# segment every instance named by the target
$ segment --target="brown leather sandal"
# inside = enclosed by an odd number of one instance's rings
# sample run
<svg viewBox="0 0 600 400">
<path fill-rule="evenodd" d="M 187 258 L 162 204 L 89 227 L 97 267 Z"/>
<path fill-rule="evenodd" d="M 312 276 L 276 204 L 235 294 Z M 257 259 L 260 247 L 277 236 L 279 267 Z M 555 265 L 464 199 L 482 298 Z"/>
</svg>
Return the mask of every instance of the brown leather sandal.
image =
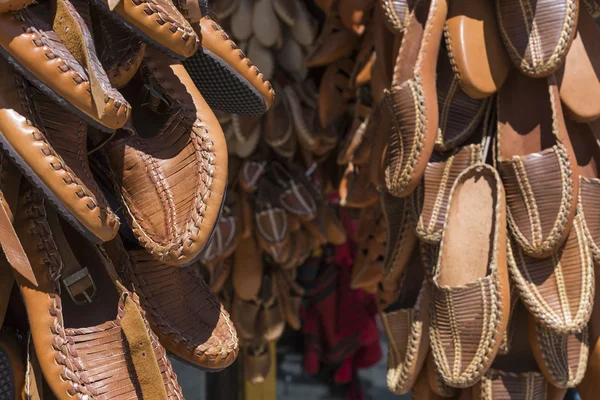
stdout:
<svg viewBox="0 0 600 400">
<path fill-rule="evenodd" d="M 456 398 L 458 393 L 457 389 L 447 385 L 443 380 L 438 370 L 434 360 L 432 352 L 429 352 L 424 369 L 428 370 L 427 371 L 427 376 L 430 389 L 436 395 L 442 398 Z"/>
<path fill-rule="evenodd" d="M 290 274 L 289 272 L 281 271 L 275 274 L 281 304 L 286 322 L 295 330 L 301 329 L 300 309 L 302 301 L 302 297 L 304 293 L 304 289 L 300 285 L 296 283 L 294 278 Z"/>
<path fill-rule="evenodd" d="M 142 397 L 153 399 L 184 398 L 164 349 L 151 331 L 135 294 L 129 291 L 120 283 L 113 265 L 101 249 L 84 240 L 52 211 L 44 207 L 43 200 L 29 187 L 22 187 L 15 226 L 25 250 L 30 259 L 38 283 L 37 287 L 29 283 L 17 274 L 16 278 L 26 307 L 36 353 L 46 381 L 59 400 L 67 400 L 77 396 L 92 398 L 124 396 L 137 397 L 141 391 Z M 79 261 L 86 260 L 85 268 Z"/>
<path fill-rule="evenodd" d="M 594 270 L 592 254 L 586 242 L 582 216 L 578 214 L 575 218 L 572 228 L 565 243 L 557 252 L 547 259 L 537 259 L 526 255 L 521 247 L 511 237 L 511 249 L 508 253 L 508 261 L 512 278 L 519 291 L 521 299 L 529 311 L 536 318 L 537 323 L 559 334 L 578 333 L 587 325 L 591 315 L 594 295 Z"/>
<path fill-rule="evenodd" d="M 414 384 L 421 370 L 427 371 L 424 367 L 429 347 L 429 298 L 428 287 L 424 274 L 424 270 L 420 264 L 416 263 L 407 268 L 399 293 L 399 297 L 390 305 L 382 311 L 382 321 L 389 340 L 387 383 L 389 390 L 396 394 L 406 394 Z"/>
<path fill-rule="evenodd" d="M 477 164 L 460 173 L 450 193 L 448 210 L 441 241 L 438 261 L 433 273 L 432 300 L 433 304 L 430 327 L 431 345 L 435 361 L 439 371 L 446 383 L 457 388 L 466 388 L 473 385 L 486 373 L 497 353 L 507 326 L 510 307 L 510 293 L 506 251 L 507 242 L 506 225 L 506 201 L 500 177 L 494 168 L 484 164 Z"/>
<path fill-rule="evenodd" d="M 183 62 L 185 66 L 196 85 L 210 106 L 221 111 L 243 115 L 260 115 L 268 111 L 275 99 L 275 92 L 272 85 L 260 71 L 228 35 L 218 23 L 205 14 L 198 23 L 193 24 L 194 30 L 200 38 L 201 45 L 197 52 Z"/>
<path fill-rule="evenodd" d="M 0 3 L 0 13 L 7 13 L 13 11 L 17 11 L 37 2 L 34 0 L 2 0 Z"/>
<path fill-rule="evenodd" d="M 388 164 L 385 171 L 385 181 L 388 191 L 398 197 L 406 197 L 414 190 L 424 174 L 427 163 L 432 153 L 438 129 L 438 110 L 436 88 L 436 67 L 447 9 L 446 0 L 427 0 L 418 2 L 411 8 L 409 4 L 409 19 L 395 64 L 391 87 L 385 96 L 384 111 L 392 125 L 389 134 Z"/>
<path fill-rule="evenodd" d="M 580 11 L 576 35 L 566 57 L 563 67 L 556 72 L 561 101 L 565 107 L 565 112 L 573 119 L 579 122 L 590 122 L 600 117 L 600 74 L 599 70 L 600 66 L 600 28 L 598 24 L 590 14 L 588 8 L 584 6 Z"/>
<path fill-rule="evenodd" d="M 319 120 L 322 127 L 328 127 L 336 120 L 347 112 L 348 104 L 353 95 L 353 90 L 350 89 L 350 83 L 349 79 L 353 66 L 353 61 L 348 58 L 344 58 L 329 65 L 324 72 L 319 89 L 319 98 L 318 102 Z"/>
<path fill-rule="evenodd" d="M 235 260 L 232 277 L 233 287 L 236 297 L 245 301 L 249 301 L 258 296 L 262 282 L 264 265 L 261 256 L 260 250 L 253 237 L 251 236 L 241 240 L 235 253 Z"/>
<path fill-rule="evenodd" d="M 368 20 L 371 13 L 371 10 L 377 0 L 342 0 L 338 2 L 338 10 L 341 20 L 345 27 L 351 30 L 358 35 L 362 35 L 365 31 Z"/>
<path fill-rule="evenodd" d="M 532 79 L 514 71 L 500 90 L 497 103 L 498 121 L 497 148 L 498 170 L 502 177 L 507 195 L 508 221 L 512 235 L 527 254 L 533 257 L 542 258 L 548 257 L 555 253 L 565 241 L 570 230 L 577 206 L 578 183 L 575 156 L 566 130 L 555 79 L 551 76 L 545 79 Z"/>
<path fill-rule="evenodd" d="M 285 328 L 285 319 L 279 294 L 279 289 L 277 285 L 277 281 L 270 274 L 265 274 L 263 277 L 260 294 L 262 307 L 258 315 L 257 328 L 257 332 L 264 341 L 277 341 L 281 336 Z"/>
<path fill-rule="evenodd" d="M 271 357 L 269 345 L 263 342 L 248 344 L 243 350 L 244 378 L 252 383 L 257 384 L 265 381 L 271 367 Z"/>
<path fill-rule="evenodd" d="M 236 359 L 239 350 L 237 334 L 229 315 L 202 278 L 197 275 L 192 267 L 176 267 L 168 266 L 156 260 L 143 249 L 126 250 L 119 238 L 103 245 L 114 264 L 120 266 L 120 273 L 126 286 L 137 294 L 150 326 L 162 344 L 170 353 L 187 362 L 210 371 L 216 371 L 226 368 Z"/>
<path fill-rule="evenodd" d="M 525 7 L 517 0 L 496 0 L 496 13 L 500 31 L 509 55 L 514 65 L 524 74 L 534 78 L 547 77 L 561 67 L 568 52 L 576 32 L 579 10 L 579 0 L 562 0 L 550 3 L 534 0 Z"/>
<path fill-rule="evenodd" d="M 119 220 L 109 206 L 101 190 L 92 176 L 87 156 L 87 124 L 33 87 L 27 80 L 15 72 L 5 60 L 0 60 L 0 73 L 4 78 L 0 83 L 0 143 L 13 162 L 33 184 L 41 190 L 61 215 L 89 240 L 99 243 L 113 239 L 119 230 Z"/>
<path fill-rule="evenodd" d="M 355 48 L 358 42 L 358 37 L 355 32 L 345 26 L 341 19 L 340 13 L 335 5 L 330 13 L 327 17 L 323 26 L 321 32 L 314 45 L 305 62 L 308 67 L 314 67 L 323 66 L 334 63 L 346 56 Z"/>
<path fill-rule="evenodd" d="M 0 53 L 14 67 L 40 90 L 61 106 L 99 129 L 109 132 L 123 126 L 129 117 L 131 108 L 117 90 L 113 88 L 97 57 L 92 38 L 88 2 L 84 0 L 56 0 L 29 7 L 15 13 L 8 13 L 0 15 Z"/>
<path fill-rule="evenodd" d="M 227 182 L 227 146 L 219 123 L 181 64 L 158 52 L 147 49 L 145 59 L 138 73 L 123 91 L 136 105 L 136 114 L 127 128 L 118 131 L 115 137 L 106 147 L 112 175 L 134 234 L 140 243 L 159 260 L 169 265 L 186 265 L 197 259 L 212 235 L 221 209 Z"/>
<path fill-rule="evenodd" d="M 449 1 L 448 15 L 444 30 L 446 43 L 452 66 L 462 89 L 467 95 L 475 99 L 480 99 L 488 97 L 496 93 L 503 84 L 512 68 L 511 63 L 503 43 L 497 24 L 496 16 L 492 2 L 478 2 L 474 3 L 467 0 Z"/>
</svg>

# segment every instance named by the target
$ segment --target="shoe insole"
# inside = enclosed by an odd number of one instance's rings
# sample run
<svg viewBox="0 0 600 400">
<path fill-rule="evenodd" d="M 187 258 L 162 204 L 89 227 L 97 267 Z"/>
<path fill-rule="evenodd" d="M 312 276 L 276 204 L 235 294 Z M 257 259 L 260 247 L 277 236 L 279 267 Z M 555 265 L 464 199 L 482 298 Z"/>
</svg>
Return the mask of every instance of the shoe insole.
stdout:
<svg viewBox="0 0 600 400">
<path fill-rule="evenodd" d="M 489 176 L 478 173 L 476 169 L 472 169 L 457 185 L 451 195 L 452 199 L 448 211 L 448 217 L 445 229 L 438 281 L 441 286 L 455 287 L 464 285 L 486 276 L 493 251 L 495 227 L 495 213 L 497 193 L 495 181 Z"/>
</svg>

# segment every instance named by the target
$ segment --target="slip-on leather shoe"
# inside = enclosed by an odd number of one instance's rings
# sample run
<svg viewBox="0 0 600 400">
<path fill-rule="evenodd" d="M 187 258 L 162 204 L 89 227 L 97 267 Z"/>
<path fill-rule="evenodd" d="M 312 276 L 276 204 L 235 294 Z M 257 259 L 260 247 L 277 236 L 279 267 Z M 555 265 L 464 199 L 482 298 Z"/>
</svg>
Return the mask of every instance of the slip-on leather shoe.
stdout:
<svg viewBox="0 0 600 400">
<path fill-rule="evenodd" d="M 227 180 L 227 148 L 223 133 L 217 119 L 196 88 L 182 65 L 160 53 L 147 49 L 142 66 L 134 78 L 122 91 L 136 106 L 136 114 L 126 128 L 117 131 L 115 138 L 105 146 L 115 184 L 136 239 L 157 259 L 169 265 L 185 265 L 194 261 L 205 247 L 212 234 L 222 207 Z"/>
<path fill-rule="evenodd" d="M 129 117 L 131 108 L 117 90 L 113 88 L 98 59 L 91 32 L 88 2 L 83 0 L 52 0 L 12 13 L 0 14 L 0 52 L 13 66 L 39 89 L 63 107 L 101 130 L 110 132 L 124 125 Z"/>
<path fill-rule="evenodd" d="M 43 94 L 21 76 L 4 60 L 0 60 L 0 74 L 3 78 L 0 82 L 0 143 L 8 155 L 23 173 L 36 187 L 40 189 L 62 216 L 87 238 L 92 241 L 99 242 L 110 240 L 117 234 L 119 227 L 119 219 L 113 212 L 93 176 L 87 159 L 87 123 L 75 116 Z"/>
<path fill-rule="evenodd" d="M 476 383 L 488 370 L 497 353 L 508 323 L 510 304 L 510 294 L 508 270 L 506 258 L 507 247 L 506 220 L 506 200 L 500 177 L 494 168 L 485 164 L 476 164 L 462 172 L 454 183 L 449 199 L 449 205 L 443 231 L 437 263 L 434 269 L 432 290 L 430 334 L 433 355 L 440 374 L 448 385 L 460 388 L 466 388 Z"/>
<path fill-rule="evenodd" d="M 119 238 L 103 245 L 115 265 L 119 265 L 119 273 L 125 285 L 137 295 L 151 327 L 166 350 L 189 363 L 210 371 L 216 371 L 226 368 L 236 359 L 239 350 L 237 334 L 229 315 L 202 278 L 196 274 L 192 267 L 175 267 L 166 265 L 156 260 L 143 249 L 126 250 Z"/>
</svg>

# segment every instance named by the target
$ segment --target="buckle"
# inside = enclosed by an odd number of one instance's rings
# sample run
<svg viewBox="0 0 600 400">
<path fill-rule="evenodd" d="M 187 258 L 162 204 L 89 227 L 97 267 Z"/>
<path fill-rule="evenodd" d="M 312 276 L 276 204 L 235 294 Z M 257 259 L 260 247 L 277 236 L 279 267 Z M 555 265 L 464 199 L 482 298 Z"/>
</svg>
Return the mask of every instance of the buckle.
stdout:
<svg viewBox="0 0 600 400">
<path fill-rule="evenodd" d="M 89 272 L 86 266 L 67 277 L 62 278 L 62 282 L 65 288 L 69 294 L 74 303 L 78 305 L 82 305 L 91 303 L 92 299 L 95 295 L 96 291 L 96 287 L 94 282 L 89 273 Z M 81 282 L 83 284 L 84 279 L 88 279 L 88 283 L 83 290 L 78 293 L 74 293 L 73 286 Z M 91 289 L 91 293 L 87 292 Z"/>
<path fill-rule="evenodd" d="M 144 84 L 142 88 L 142 105 L 148 108 L 155 113 L 159 114 L 163 114 L 169 111 L 171 107 L 170 103 L 162 94 L 162 93 L 150 85 Z"/>
</svg>

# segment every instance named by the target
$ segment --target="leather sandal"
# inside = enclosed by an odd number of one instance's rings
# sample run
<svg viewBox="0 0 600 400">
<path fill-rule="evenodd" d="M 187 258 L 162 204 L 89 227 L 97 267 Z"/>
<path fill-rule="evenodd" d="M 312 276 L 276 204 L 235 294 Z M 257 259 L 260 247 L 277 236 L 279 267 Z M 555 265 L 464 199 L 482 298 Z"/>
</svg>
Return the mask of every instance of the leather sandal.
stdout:
<svg viewBox="0 0 600 400">
<path fill-rule="evenodd" d="M 338 165 L 343 166 L 351 162 L 355 163 L 354 159 L 356 154 L 364 141 L 368 140 L 367 136 L 367 132 L 372 133 L 372 129 L 368 132 L 367 127 L 371 125 L 370 120 L 371 115 L 375 115 L 377 119 L 377 114 L 368 106 L 357 101 L 355 108 L 353 122 L 343 142 L 342 147 L 338 153 L 337 162 Z M 365 161 L 363 156 L 356 165 L 365 165 Z"/>
<path fill-rule="evenodd" d="M 590 122 L 600 117 L 600 100 L 598 96 L 600 88 L 600 72 L 597 72 L 600 67 L 600 28 L 588 11 L 588 7 L 581 7 L 576 34 L 563 66 L 556 74 L 561 100 L 569 117 L 579 122 Z"/>
<path fill-rule="evenodd" d="M 265 115 L 264 121 L 265 123 L 263 134 L 265 140 L 274 151 L 286 158 L 291 158 L 295 152 L 297 147 L 294 132 L 294 127 L 291 108 L 287 96 L 283 95 L 277 97 L 272 107 Z"/>
<path fill-rule="evenodd" d="M 264 382 L 268 374 L 271 367 L 271 358 L 269 345 L 263 342 L 253 343 L 243 348 L 244 379 L 254 384 L 256 384 Z"/>
<path fill-rule="evenodd" d="M 382 321 L 389 340 L 387 383 L 389 390 L 396 394 L 406 394 L 414 384 L 421 370 L 427 371 L 424 367 L 429 347 L 429 298 L 428 287 L 421 264 L 412 264 L 406 271 L 398 297 L 394 302 L 382 311 Z"/>
<path fill-rule="evenodd" d="M 575 218 L 574 222 L 566 242 L 554 255 L 546 259 L 537 259 L 526 255 L 521 247 L 515 241 L 513 236 L 511 240 L 511 250 L 508 254 L 508 260 L 512 279 L 519 291 L 521 299 L 529 311 L 536 319 L 538 323 L 550 330 L 562 335 L 579 332 L 588 324 L 592 310 L 594 294 L 594 270 L 592 254 L 586 242 L 582 216 L 578 214 Z"/>
<path fill-rule="evenodd" d="M 512 68 L 510 60 L 498 29 L 495 11 L 491 2 L 480 2 L 472 3 L 467 0 L 449 1 L 448 15 L 444 30 L 446 45 L 453 70 L 456 71 L 456 77 L 462 89 L 466 94 L 474 99 L 483 99 L 496 93 L 503 84 Z"/>
<path fill-rule="evenodd" d="M 231 309 L 232 317 L 236 331 L 240 339 L 247 341 L 249 341 L 259 337 L 258 332 L 258 319 L 262 306 L 262 301 L 258 296 L 255 298 L 247 301 L 234 296 Z"/>
<path fill-rule="evenodd" d="M 589 356 L 584 377 L 577 387 L 577 391 L 583 400 L 587 400 L 594 399 L 597 395 L 599 387 L 598 373 L 600 366 L 600 307 L 595 306 L 593 309 L 588 328 Z M 600 304 L 600 290 L 595 291 L 594 304 Z M 597 288 L 600 281 L 600 274 L 595 274 L 595 284 Z"/>
<path fill-rule="evenodd" d="M 340 0 L 338 3 L 338 11 L 341 20 L 345 27 L 351 30 L 356 34 L 360 36 L 365 32 L 367 22 L 371 13 L 371 10 L 377 0 Z"/>
<path fill-rule="evenodd" d="M 301 326 L 300 311 L 304 289 L 298 284 L 295 281 L 288 272 L 280 271 L 274 275 L 276 280 L 279 293 L 279 296 L 285 319 L 288 325 L 295 330 L 300 330 Z"/>
<path fill-rule="evenodd" d="M 546 379 L 554 386 L 561 389 L 574 388 L 581 382 L 585 374 L 588 362 L 589 351 L 588 332 L 587 325 L 578 333 L 560 334 L 539 324 L 534 316 L 529 314 L 529 339 L 533 353 L 538 365 Z"/>
<path fill-rule="evenodd" d="M 570 230 L 577 206 L 578 180 L 574 153 L 566 130 L 555 79 L 551 76 L 545 79 L 532 79 L 514 71 L 499 92 L 497 108 L 498 117 L 497 152 L 497 167 L 502 177 L 507 195 L 508 219 L 511 234 L 528 255 L 538 258 L 546 258 L 555 253 L 565 241 Z"/>
<path fill-rule="evenodd" d="M 398 197 L 406 197 L 413 191 L 423 176 L 428 161 L 432 153 L 438 129 L 438 110 L 436 88 L 436 67 L 447 9 L 446 0 L 427 0 L 416 3 L 409 11 L 409 21 L 402 39 L 402 44 L 397 56 L 390 90 L 385 93 L 384 112 L 388 114 L 388 120 L 392 122 L 389 137 L 388 164 L 385 170 L 385 183 L 389 192 Z"/>
<path fill-rule="evenodd" d="M 17 11 L 35 3 L 36 3 L 36 0 L 2 0 L 0 3 L 0 13 L 7 13 L 13 11 Z"/>
<path fill-rule="evenodd" d="M 324 66 L 334 63 L 351 53 L 355 48 L 358 43 L 358 37 L 356 33 L 346 27 L 342 21 L 338 8 L 334 6 L 331 13 L 327 15 L 327 17 L 319 35 L 314 44 L 312 50 L 308 55 L 305 61 L 306 65 L 311 68 L 315 67 Z"/>
<path fill-rule="evenodd" d="M 236 359 L 239 350 L 237 334 L 228 314 L 203 279 L 194 272 L 193 267 L 176 267 L 168 266 L 156 260 L 143 249 L 127 250 L 119 238 L 104 245 L 114 264 L 120 267 L 120 274 L 126 286 L 136 293 L 150 326 L 166 350 L 183 360 L 194 365 L 210 371 L 216 371 L 226 368 Z"/>
<path fill-rule="evenodd" d="M 102 13 L 92 14 L 92 24 L 95 42 L 98 49 L 99 58 L 112 86 L 116 88 L 122 88 L 131 80 L 139 68 L 143 59 L 146 46 L 140 39 L 135 36 L 131 37 L 126 30 L 118 22 Z"/>
<path fill-rule="evenodd" d="M 279 189 L 279 203 L 287 212 L 296 216 L 302 221 L 308 221 L 316 218 L 317 208 L 315 200 L 304 184 L 295 180 L 291 172 L 278 162 L 271 163 L 268 175 L 273 181 Z"/>
<path fill-rule="evenodd" d="M 238 203 L 234 192 L 227 196 L 217 223 L 208 245 L 200 257 L 200 261 L 204 263 L 218 263 L 230 257 L 235 251 L 238 245 L 241 233 L 240 228 L 240 212 Z"/>
<path fill-rule="evenodd" d="M 6 329 L 0 330 L 0 394 L 4 400 L 16 400 L 20 399 L 23 392 L 25 381 L 25 366 L 23 349 L 15 334 Z"/>
<path fill-rule="evenodd" d="M 20 274 L 15 275 L 26 307 L 36 353 L 44 376 L 51 390 L 59 400 L 66 400 L 74 397 L 91 398 L 142 397 L 151 399 L 184 398 L 164 349 L 150 329 L 136 295 L 125 288 L 120 282 L 113 264 L 101 249 L 83 239 L 50 209 L 44 206 L 42 198 L 29 187 L 22 186 L 15 227 L 31 263 L 38 282 L 37 287 L 24 280 Z"/>
<path fill-rule="evenodd" d="M 255 200 L 255 216 L 254 216 L 257 234 L 256 236 L 260 247 L 273 258 L 276 263 L 285 262 L 289 256 L 290 248 L 290 235 L 289 226 L 287 220 L 287 214 L 278 201 L 274 199 L 274 189 L 268 181 L 263 180 L 260 184 Z"/>
<path fill-rule="evenodd" d="M 216 16 L 217 20 L 225 20 L 231 16 L 238 9 L 239 5 L 246 0 L 213 0 L 210 4 L 210 11 Z M 232 24 L 233 27 L 236 24 Z"/>
<path fill-rule="evenodd" d="M 449 204 L 449 197 L 452 186 L 458 177 L 463 171 L 482 160 L 482 146 L 478 144 L 472 144 L 457 149 L 450 153 L 434 152 L 427 166 L 422 183 L 417 188 L 411 197 L 412 218 L 415 222 L 415 232 L 420 240 L 432 244 L 438 244 L 442 238 L 443 227 Z"/>
<path fill-rule="evenodd" d="M 199 37 L 187 20 L 178 10 L 171 0 L 138 0 L 134 1 L 116 0 L 95 0 L 91 2 L 98 7 L 100 11 L 112 18 L 137 37 L 156 49 L 172 58 L 181 60 L 191 56 L 197 51 L 199 44 Z M 190 5 L 195 4 L 198 9 L 201 3 L 189 1 Z M 200 13 L 201 9 L 195 12 Z"/>
<path fill-rule="evenodd" d="M 408 2 L 405 0 L 379 0 L 378 5 L 383 11 L 383 20 L 388 30 L 396 34 L 403 33 L 408 23 L 409 11 Z"/>
<path fill-rule="evenodd" d="M 578 212 L 582 218 L 583 226 L 587 241 L 595 262 L 600 263 L 600 220 L 594 211 L 596 202 L 600 195 L 600 146 L 592 130 L 588 124 L 576 123 L 567 119 L 565 122 L 572 142 L 578 166 L 579 178 L 579 187 Z"/>
<path fill-rule="evenodd" d="M 262 307 L 258 315 L 257 330 L 261 336 L 266 341 L 277 341 L 281 336 L 285 328 L 285 319 L 279 295 L 279 289 L 275 279 L 269 274 L 263 275 L 260 295 Z"/>
<path fill-rule="evenodd" d="M 532 400 L 563 400 L 566 390 L 551 385 L 540 371 L 528 340 L 528 311 L 521 305 L 517 305 L 516 313 L 511 314 L 516 330 L 510 352 L 503 356 L 497 356 L 491 368 L 473 388 L 473 400 L 512 399 L 518 398 L 526 394 Z"/>
<path fill-rule="evenodd" d="M 122 91 L 136 104 L 136 114 L 127 128 L 118 131 L 115 137 L 106 147 L 112 175 L 134 234 L 140 243 L 157 259 L 169 265 L 186 265 L 194 261 L 205 247 L 214 230 L 221 209 L 227 182 L 227 146 L 219 123 L 181 64 L 155 51 L 148 50 L 138 74 Z"/>
<path fill-rule="evenodd" d="M 433 275 L 432 300 L 433 304 L 430 327 L 431 345 L 436 365 L 446 384 L 459 388 L 467 388 L 477 382 L 488 370 L 497 353 L 507 326 L 510 307 L 510 293 L 508 271 L 506 263 L 506 207 L 504 191 L 499 175 L 492 167 L 484 164 L 476 164 L 461 173 L 454 184 L 449 197 L 449 205 L 441 241 L 438 260 Z"/>
<path fill-rule="evenodd" d="M 222 291 L 228 281 L 232 271 L 233 267 L 233 257 L 229 257 L 222 260 L 212 262 L 202 266 L 208 271 L 205 275 L 201 274 L 199 275 L 203 277 L 206 275 L 208 276 L 207 283 L 210 290 L 214 293 L 218 293 Z M 198 262 L 197 266 L 201 265 Z"/>
<path fill-rule="evenodd" d="M 429 385 L 428 380 L 428 375 L 426 369 L 422 369 L 418 376 L 413 386 L 411 395 L 413 399 L 420 400 L 442 400 L 443 398 L 434 392 Z M 459 398 L 459 400 L 464 400 L 460 398 Z"/>
<path fill-rule="evenodd" d="M 271 84 L 267 79 L 236 44 L 215 21 L 205 14 L 198 23 L 193 24 L 193 28 L 200 38 L 201 45 L 197 52 L 183 62 L 185 66 L 196 85 L 211 107 L 222 111 L 242 115 L 260 115 L 266 112 L 272 105 L 275 97 L 275 92 Z"/>
<path fill-rule="evenodd" d="M 89 6 L 86 0 L 54 0 L 26 8 L 20 11 L 0 15 L 0 53 L 18 72 L 22 74 L 40 90 L 61 106 L 99 129 L 109 132 L 124 125 L 129 117 L 131 108 L 117 90 L 113 88 L 97 57 L 90 30 Z"/>
<path fill-rule="evenodd" d="M 376 222 L 375 226 L 366 239 L 360 243 L 355 257 L 351 276 L 350 287 L 353 289 L 360 289 L 367 290 L 380 282 L 383 276 L 383 264 L 386 245 L 385 241 L 387 232 L 387 227 L 384 220 L 381 216 Z"/>
<path fill-rule="evenodd" d="M 459 74 L 455 73 L 451 65 L 446 51 L 442 48 L 438 59 L 436 84 L 437 88 L 439 115 L 439 127 L 434 149 L 438 151 L 446 151 L 453 150 L 467 141 L 480 128 L 488 107 L 488 99 L 479 100 L 469 97 L 461 88 Z"/>
<path fill-rule="evenodd" d="M 119 227 L 119 219 L 113 212 L 93 177 L 87 160 L 87 124 L 43 94 L 10 67 L 6 61 L 0 59 L 0 75 L 4 77 L 0 83 L 0 143 L 13 162 L 33 184 L 41 190 L 61 215 L 88 239 L 97 243 L 110 240 L 117 234 Z"/>
<path fill-rule="evenodd" d="M 370 181 L 369 176 L 369 170 L 367 166 L 357 166 L 351 163 L 347 166 L 339 185 L 340 205 L 344 207 L 363 208 L 369 207 L 379 202 L 380 198 L 379 193 L 375 187 Z"/>
<path fill-rule="evenodd" d="M 560 0 L 551 4 L 536 0 L 528 3 L 526 7 L 517 0 L 496 0 L 496 13 L 498 20 L 498 25 L 508 53 L 513 63 L 523 74 L 535 78 L 547 77 L 561 67 L 568 52 L 576 32 L 579 10 L 579 0 Z"/>
</svg>

